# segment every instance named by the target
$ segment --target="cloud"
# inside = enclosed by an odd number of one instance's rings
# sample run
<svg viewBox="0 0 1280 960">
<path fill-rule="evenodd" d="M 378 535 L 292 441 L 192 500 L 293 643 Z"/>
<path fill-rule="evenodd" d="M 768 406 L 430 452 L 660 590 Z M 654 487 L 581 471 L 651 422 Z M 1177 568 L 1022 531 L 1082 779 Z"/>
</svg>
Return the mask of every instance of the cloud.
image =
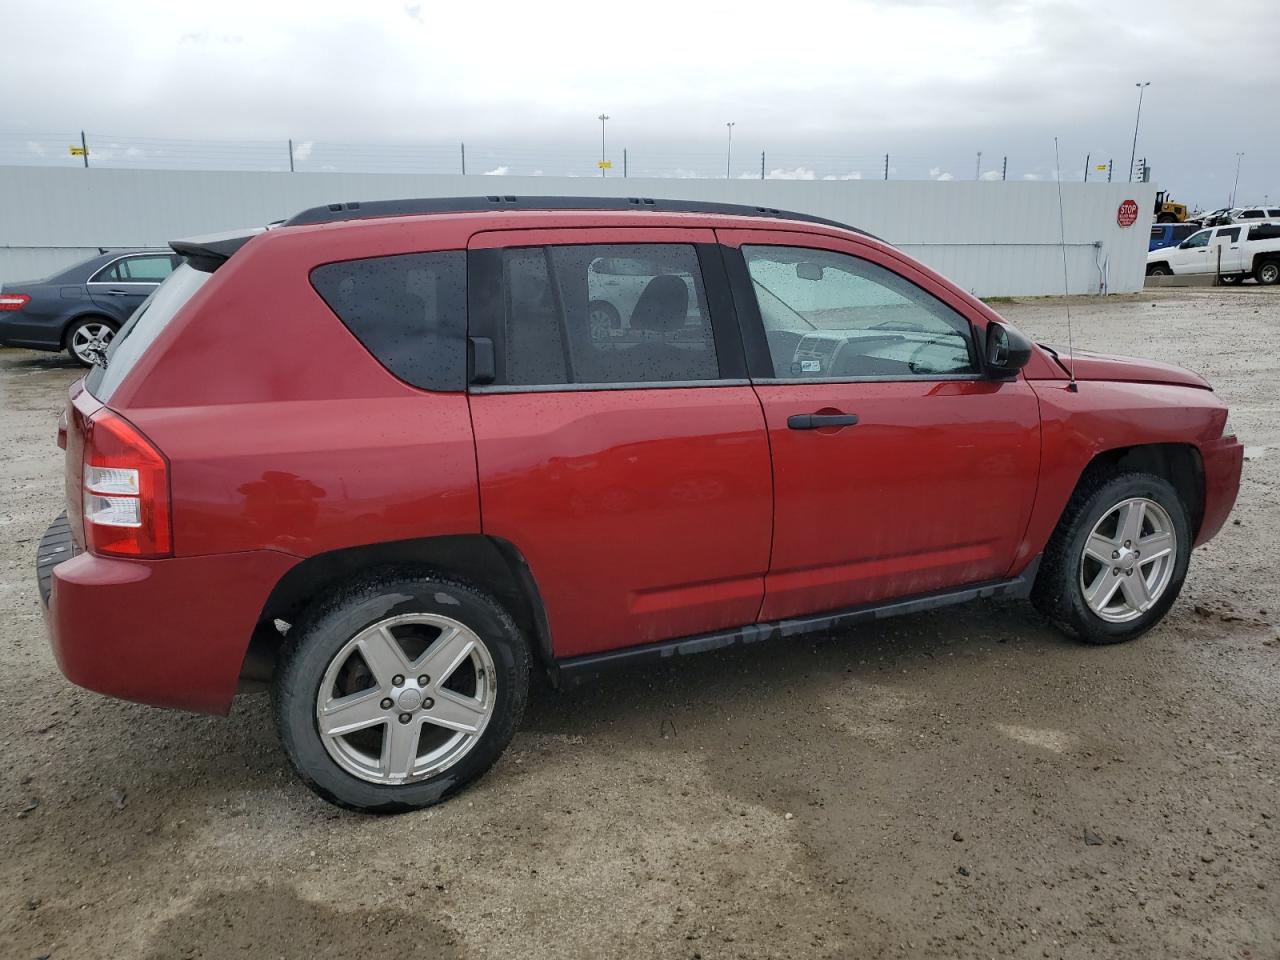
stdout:
<svg viewBox="0 0 1280 960">
<path fill-rule="evenodd" d="M 801 166 L 790 169 L 775 168 L 767 174 L 767 179 L 800 180 L 812 180 L 816 179 L 816 174 L 814 170 Z"/>
<path fill-rule="evenodd" d="M 47 156 L 47 151 L 44 145 L 35 141 L 26 141 L 26 149 L 37 156 L 42 157 Z"/>
<path fill-rule="evenodd" d="M 490 170 L 484 171 L 483 175 L 488 176 L 504 176 L 509 175 L 510 169 L 508 165 L 500 165 Z"/>
<path fill-rule="evenodd" d="M 929 178 L 933 180 L 942 181 L 950 181 L 954 179 L 953 175 L 949 172 L 945 172 L 939 167 L 932 167 L 929 171 Z"/>
<path fill-rule="evenodd" d="M 859 180 L 863 179 L 862 175 L 860 171 L 851 171 L 847 173 L 838 175 L 826 175 L 821 179 L 830 181 L 849 180 Z"/>
<path fill-rule="evenodd" d="M 422 13 L 422 5 L 420 4 L 406 4 L 403 8 L 404 12 L 409 18 L 419 23 L 426 23 Z"/>
<path fill-rule="evenodd" d="M 293 153 L 295 161 L 300 162 L 305 162 L 310 160 L 315 144 L 315 140 L 309 140 L 294 144 Z"/>
<path fill-rule="evenodd" d="M 998 170 L 987 170 L 982 173 L 980 179 L 984 181 L 998 181 L 1002 179 L 1002 173 Z"/>
<path fill-rule="evenodd" d="M 1040 181 L 1046 179 L 1043 175 L 1034 173 L 1024 173 L 1021 177 L 1022 180 L 1027 181 Z"/>
</svg>

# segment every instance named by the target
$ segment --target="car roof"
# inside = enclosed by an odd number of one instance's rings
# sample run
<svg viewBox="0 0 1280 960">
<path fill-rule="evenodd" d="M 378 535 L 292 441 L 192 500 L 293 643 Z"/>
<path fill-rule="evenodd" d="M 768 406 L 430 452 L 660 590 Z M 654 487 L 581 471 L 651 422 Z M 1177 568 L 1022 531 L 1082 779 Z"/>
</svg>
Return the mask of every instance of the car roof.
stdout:
<svg viewBox="0 0 1280 960">
<path fill-rule="evenodd" d="M 715 226 L 760 227 L 760 219 L 772 221 L 769 226 L 846 232 L 890 246 L 872 234 L 839 221 L 762 206 L 635 197 L 576 197 L 495 195 L 479 197 L 445 197 L 336 203 L 312 208 L 265 228 L 272 232 L 368 226 L 374 220 L 427 221 L 438 219 L 481 218 L 499 228 L 532 219 L 549 220 L 547 226 L 577 225 L 636 226 L 638 221 L 654 226 Z M 171 241 L 171 247 L 197 269 L 214 271 L 264 227 Z"/>
</svg>

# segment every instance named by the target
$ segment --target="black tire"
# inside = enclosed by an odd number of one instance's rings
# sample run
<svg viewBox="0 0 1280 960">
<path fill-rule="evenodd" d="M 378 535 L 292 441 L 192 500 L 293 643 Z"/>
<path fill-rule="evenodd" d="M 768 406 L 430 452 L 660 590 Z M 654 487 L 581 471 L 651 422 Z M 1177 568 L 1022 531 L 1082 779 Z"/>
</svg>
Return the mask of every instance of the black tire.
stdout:
<svg viewBox="0 0 1280 960">
<path fill-rule="evenodd" d="M 1265 285 L 1274 285 L 1280 281 L 1280 260 L 1272 259 L 1268 259 L 1259 264 L 1255 267 L 1254 276 L 1255 280 L 1260 284 Z"/>
<path fill-rule="evenodd" d="M 1220 275 L 1219 280 L 1222 285 L 1237 285 L 1241 283 L 1243 279 L 1243 276 L 1239 274 L 1230 274 L 1228 275 Z"/>
<path fill-rule="evenodd" d="M 1115 644 L 1136 638 L 1159 623 L 1176 599 L 1186 576 L 1192 541 L 1189 512 L 1170 482 L 1149 473 L 1096 471 L 1082 479 L 1069 501 L 1043 555 L 1031 598 L 1038 611 L 1069 635 L 1090 644 Z M 1114 506 L 1132 497 L 1146 497 L 1165 509 L 1173 523 L 1176 543 L 1171 579 L 1152 607 L 1134 619 L 1120 623 L 1107 621 L 1090 610 L 1080 583 L 1085 542 L 1093 528 Z"/>
<path fill-rule="evenodd" d="M 377 813 L 391 813 L 423 808 L 445 800 L 484 774 L 505 749 L 522 717 L 529 691 L 530 655 L 528 645 L 512 618 L 493 598 L 469 585 L 401 570 L 368 577 L 349 586 L 305 612 L 291 628 L 276 671 L 273 687 L 273 710 L 278 733 L 289 760 L 300 777 L 321 797 L 344 808 Z M 423 614 L 448 617 L 469 629 L 486 649 L 494 667 L 494 704 L 488 720 L 467 752 L 441 771 L 409 783 L 376 783 L 349 772 L 334 759 L 321 736 L 316 714 L 320 686 L 332 661 L 359 632 L 392 616 Z M 383 735 L 397 719 L 394 707 L 385 727 L 369 727 Z M 421 729 L 441 733 L 439 728 L 424 724 Z"/>
<path fill-rule="evenodd" d="M 1157 223 L 1174 223 L 1178 222 L 1175 214 L 1163 213 L 1157 217 Z"/>
<path fill-rule="evenodd" d="M 91 315 L 78 318 L 69 325 L 64 333 L 63 346 L 69 358 L 85 367 L 92 367 L 93 363 L 91 359 L 77 351 L 77 340 L 83 332 L 93 329 L 110 331 L 103 338 L 103 348 L 118 331 L 119 325 L 114 321 L 102 316 Z"/>
<path fill-rule="evenodd" d="M 1146 272 L 1146 276 L 1165 276 L 1172 275 L 1172 271 L 1167 264 L 1162 262 L 1148 265 Z"/>
</svg>

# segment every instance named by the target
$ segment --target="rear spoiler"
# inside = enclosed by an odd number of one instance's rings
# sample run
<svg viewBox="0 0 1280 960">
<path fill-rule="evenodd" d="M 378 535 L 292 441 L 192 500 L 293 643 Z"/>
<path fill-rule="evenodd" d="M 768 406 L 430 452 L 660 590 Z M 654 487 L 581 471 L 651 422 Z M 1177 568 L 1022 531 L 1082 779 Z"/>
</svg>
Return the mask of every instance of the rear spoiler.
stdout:
<svg viewBox="0 0 1280 960">
<path fill-rule="evenodd" d="M 193 268 L 205 272 L 213 273 L 246 243 L 258 234 L 264 232 L 265 228 L 258 227 L 171 241 L 170 246 L 176 253 L 184 257 Z"/>
</svg>

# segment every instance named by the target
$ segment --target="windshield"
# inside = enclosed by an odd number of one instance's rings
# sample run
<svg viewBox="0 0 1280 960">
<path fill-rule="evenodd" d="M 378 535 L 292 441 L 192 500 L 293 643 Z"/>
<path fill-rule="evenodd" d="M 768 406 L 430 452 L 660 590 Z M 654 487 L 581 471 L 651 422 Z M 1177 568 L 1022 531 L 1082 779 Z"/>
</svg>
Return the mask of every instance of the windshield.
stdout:
<svg viewBox="0 0 1280 960">
<path fill-rule="evenodd" d="M 212 275 L 183 263 L 143 302 L 112 340 L 106 351 L 105 365 L 95 365 L 86 378 L 86 388 L 99 400 L 106 404 L 120 383 L 179 311 Z"/>
</svg>

